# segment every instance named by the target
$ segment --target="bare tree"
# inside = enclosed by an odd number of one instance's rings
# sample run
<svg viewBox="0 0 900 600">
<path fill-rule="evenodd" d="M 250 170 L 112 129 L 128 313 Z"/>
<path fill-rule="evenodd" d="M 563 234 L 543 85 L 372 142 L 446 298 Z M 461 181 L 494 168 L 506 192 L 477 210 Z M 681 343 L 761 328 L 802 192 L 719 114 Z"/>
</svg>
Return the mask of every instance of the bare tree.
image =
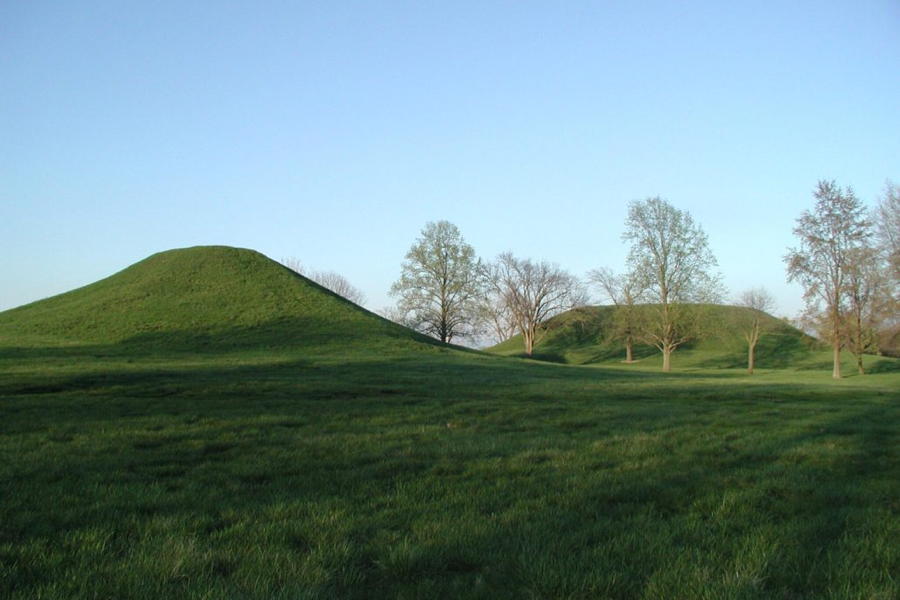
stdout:
<svg viewBox="0 0 900 600">
<path fill-rule="evenodd" d="M 466 243 L 457 227 L 446 220 L 426 224 L 421 236 L 410 248 L 402 265 L 401 277 L 391 287 L 391 294 L 399 297 L 398 307 L 406 314 L 405 319 L 414 324 L 415 328 L 444 342 L 450 342 L 454 337 L 467 335 L 471 332 L 477 318 L 476 303 L 481 291 L 480 263 L 472 247 Z"/>
<path fill-rule="evenodd" d="M 623 240 L 632 242 L 628 260 L 632 276 L 656 303 L 641 311 L 641 335 L 644 340 L 658 348 L 663 355 L 663 371 L 671 371 L 671 354 L 682 344 L 696 337 L 700 320 L 700 309 L 696 303 L 718 301 L 721 286 L 718 275 L 711 270 L 718 264 L 709 248 L 707 236 L 686 211 L 679 210 L 658 197 L 630 203 Z"/>
<path fill-rule="evenodd" d="M 608 268 L 605 267 L 589 271 L 588 280 L 597 285 L 601 290 L 604 297 L 609 299 L 615 305 L 612 336 L 624 340 L 626 349 L 626 363 L 633 363 L 633 345 L 638 334 L 639 318 L 637 305 L 642 297 L 644 291 L 640 281 L 631 274 L 618 275 Z"/>
<path fill-rule="evenodd" d="M 514 336 L 518 330 L 517 323 L 511 308 L 501 293 L 500 288 L 492 283 L 500 280 L 499 266 L 495 263 L 484 263 L 481 274 L 485 284 L 482 289 L 482 293 L 478 300 L 477 307 L 480 328 L 484 337 L 498 343 L 502 342 Z"/>
<path fill-rule="evenodd" d="M 833 181 L 820 180 L 814 193 L 816 203 L 813 211 L 803 211 L 793 231 L 800 241 L 800 248 L 790 248 L 784 259 L 787 264 L 787 281 L 797 281 L 805 288 L 804 298 L 810 311 L 817 311 L 824 302 L 828 335 L 833 351 L 833 379 L 841 378 L 840 352 L 842 343 L 842 318 L 846 293 L 846 277 L 853 260 L 854 252 L 864 246 L 870 235 L 871 226 L 865 215 L 865 209 L 850 187 L 844 190 Z"/>
<path fill-rule="evenodd" d="M 361 306 L 365 303 L 366 298 L 364 293 L 359 289 L 352 285 L 345 277 L 334 271 L 307 270 L 299 259 L 291 257 L 281 261 L 284 266 L 312 280 L 322 286 L 352 302 Z"/>
<path fill-rule="evenodd" d="M 895 285 L 900 284 L 900 187 L 889 180 L 885 185 L 885 189 L 874 214 L 874 220 L 878 242 L 888 263 Z"/>
<path fill-rule="evenodd" d="M 877 245 L 880 252 L 880 257 L 885 266 L 884 284 L 885 288 L 885 298 L 877 334 L 880 352 L 885 352 L 895 356 L 900 356 L 900 347 L 897 342 L 900 338 L 900 186 L 887 180 L 884 191 L 874 212 L 873 219 L 875 226 Z"/>
<path fill-rule="evenodd" d="M 739 305 L 745 307 L 747 311 L 742 320 L 744 337 L 748 345 L 748 373 L 753 375 L 755 363 L 755 349 L 758 342 L 765 329 L 765 317 L 774 307 L 775 301 L 769 292 L 763 288 L 755 288 L 743 292 L 739 300 Z"/>
<path fill-rule="evenodd" d="M 314 271 L 309 274 L 309 278 L 313 280 L 337 294 L 361 306 L 365 303 L 366 298 L 364 293 L 349 282 L 345 277 L 334 271 Z"/>
<path fill-rule="evenodd" d="M 856 358 L 858 374 L 864 375 L 863 354 L 877 351 L 877 329 L 883 317 L 890 314 L 892 304 L 889 289 L 889 275 L 885 267 L 878 259 L 878 250 L 874 247 L 864 247 L 854 248 L 848 255 L 848 262 L 845 273 L 846 307 L 842 315 L 842 332 L 844 345 Z"/>
<path fill-rule="evenodd" d="M 382 317 L 399 325 L 413 329 L 415 324 L 409 321 L 405 312 L 400 309 L 396 306 L 386 306 L 376 311 Z"/>
<path fill-rule="evenodd" d="M 282 258 L 281 261 L 282 265 L 293 271 L 297 273 L 305 276 L 306 270 L 301 261 L 294 257 L 290 257 L 286 258 Z"/>
<path fill-rule="evenodd" d="M 535 262 L 529 259 L 520 259 L 507 252 L 500 255 L 490 271 L 491 275 L 488 280 L 500 302 L 506 307 L 523 339 L 526 355 L 532 355 L 534 347 L 543 333 L 540 327 L 550 317 L 584 303 L 585 298 L 582 286 L 576 278 L 556 265 L 545 262 Z"/>
</svg>

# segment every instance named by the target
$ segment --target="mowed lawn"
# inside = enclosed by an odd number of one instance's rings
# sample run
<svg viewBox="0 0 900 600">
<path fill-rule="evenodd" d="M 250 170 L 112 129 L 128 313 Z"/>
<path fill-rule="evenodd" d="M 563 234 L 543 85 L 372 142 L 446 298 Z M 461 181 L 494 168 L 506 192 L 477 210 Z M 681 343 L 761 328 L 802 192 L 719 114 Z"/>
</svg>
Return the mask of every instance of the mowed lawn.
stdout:
<svg viewBox="0 0 900 600">
<path fill-rule="evenodd" d="M 831 381 L 828 371 L 764 371 L 748 378 L 740 370 L 695 370 L 664 375 L 641 365 L 585 367 L 546 364 L 446 350 L 323 350 L 317 354 L 284 351 L 165 355 L 72 348 L 0 349 L 0 598 L 808 598 L 887 599 L 900 597 L 900 374 L 896 371 Z"/>
</svg>

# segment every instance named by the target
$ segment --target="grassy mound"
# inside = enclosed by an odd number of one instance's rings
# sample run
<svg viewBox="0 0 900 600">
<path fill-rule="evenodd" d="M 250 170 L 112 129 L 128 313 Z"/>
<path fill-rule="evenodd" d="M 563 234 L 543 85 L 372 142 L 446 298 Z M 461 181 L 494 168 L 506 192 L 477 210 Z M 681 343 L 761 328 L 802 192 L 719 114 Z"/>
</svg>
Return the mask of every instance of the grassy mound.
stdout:
<svg viewBox="0 0 900 600">
<path fill-rule="evenodd" d="M 550 319 L 545 325 L 543 335 L 535 346 L 534 359 L 574 364 L 615 363 L 623 361 L 625 356 L 624 342 L 613 334 L 615 307 L 611 306 L 578 307 Z M 715 305 L 704 307 L 704 332 L 695 340 L 680 347 L 675 354 L 677 365 L 708 368 L 739 368 L 746 365 L 746 349 L 741 320 L 748 310 L 742 307 Z M 783 321 L 767 314 L 762 314 L 762 325 L 766 329 L 757 347 L 757 366 L 763 368 L 781 368 L 796 366 L 817 356 L 819 348 L 815 340 Z M 516 336 L 488 350 L 505 356 L 521 354 L 523 350 L 522 336 Z M 635 345 L 634 359 L 653 364 L 662 361 L 656 348 L 648 345 Z"/>
<path fill-rule="evenodd" d="M 107 278 L 70 292 L 0 313 L 0 345 L 18 347 L 88 344 L 161 347 L 199 352 L 217 348 L 286 347 L 338 343 L 351 346 L 363 339 L 384 338 L 409 342 L 425 342 L 425 338 L 365 310 L 253 250 L 214 246 L 172 250 L 155 254 Z"/>
</svg>

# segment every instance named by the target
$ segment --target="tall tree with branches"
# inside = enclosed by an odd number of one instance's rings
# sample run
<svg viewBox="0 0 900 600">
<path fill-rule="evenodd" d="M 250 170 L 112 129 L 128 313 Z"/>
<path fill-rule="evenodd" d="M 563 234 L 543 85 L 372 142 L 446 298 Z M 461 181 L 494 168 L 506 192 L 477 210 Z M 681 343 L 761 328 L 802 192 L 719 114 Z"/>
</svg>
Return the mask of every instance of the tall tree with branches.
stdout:
<svg viewBox="0 0 900 600">
<path fill-rule="evenodd" d="M 584 303 L 584 294 L 580 282 L 573 276 L 556 265 L 548 263 L 516 258 L 510 253 L 502 253 L 489 271 L 488 281 L 499 301 L 503 303 L 523 338 L 525 354 L 531 355 L 542 334 L 541 325 L 552 316 Z"/>
<path fill-rule="evenodd" d="M 500 280 L 500 267 L 498 263 L 488 262 L 482 264 L 482 276 L 484 284 L 481 296 L 478 300 L 477 305 L 478 318 L 482 335 L 485 339 L 500 343 L 514 336 L 519 330 L 518 324 L 510 306 L 503 294 L 501 286 L 494 284 Z"/>
<path fill-rule="evenodd" d="M 863 353 L 875 353 L 878 349 L 877 338 L 877 329 L 883 317 L 891 313 L 890 276 L 884 264 L 880 261 L 878 249 L 870 246 L 863 246 L 852 250 L 845 273 L 846 306 L 843 314 L 842 333 L 844 346 L 856 357 L 857 370 L 860 375 L 864 375 Z"/>
<path fill-rule="evenodd" d="M 847 288 L 847 276 L 859 254 L 859 250 L 866 245 L 871 233 L 871 225 L 866 216 L 865 208 L 850 187 L 843 189 L 833 181 L 820 180 L 814 192 L 815 206 L 812 211 L 803 211 L 793 231 L 800 243 L 799 247 L 790 248 L 784 258 L 787 266 L 787 281 L 800 283 L 804 288 L 804 299 L 809 311 L 819 311 L 823 304 L 828 336 L 833 352 L 833 378 L 841 379 L 840 353 L 842 344 L 842 321 L 844 313 Z"/>
<path fill-rule="evenodd" d="M 748 346 L 748 374 L 753 374 L 755 366 L 755 349 L 766 328 L 766 314 L 774 308 L 775 301 L 769 292 L 763 288 L 755 288 L 743 292 L 739 300 L 739 305 L 745 308 L 746 312 L 741 320 L 744 338 Z"/>
<path fill-rule="evenodd" d="M 623 340 L 625 344 L 626 356 L 625 362 L 629 364 L 634 362 L 633 357 L 633 346 L 639 332 L 639 310 L 638 305 L 643 295 L 644 291 L 640 281 L 630 273 L 619 275 L 606 267 L 593 270 L 588 273 L 588 280 L 599 287 L 605 298 L 612 302 L 615 308 L 612 323 L 612 336 Z"/>
<path fill-rule="evenodd" d="M 449 342 L 455 338 L 469 334 L 477 318 L 477 302 L 481 289 L 480 263 L 472 246 L 465 242 L 458 228 L 447 220 L 427 223 L 420 236 L 409 250 L 402 265 L 401 278 L 392 285 L 391 294 L 399 298 L 398 307 L 407 322 L 414 324 L 415 328 L 444 342 Z"/>
<path fill-rule="evenodd" d="M 878 243 L 888 266 L 894 286 L 900 286 L 900 186 L 888 180 L 874 214 L 874 221 Z"/>
<path fill-rule="evenodd" d="M 623 239 L 631 243 L 628 261 L 632 275 L 654 303 L 642 311 L 641 334 L 645 341 L 655 346 L 663 354 L 663 371 L 671 371 L 671 355 L 677 348 L 697 335 L 702 311 L 697 303 L 717 301 L 721 294 L 719 276 L 713 270 L 717 263 L 709 247 L 707 236 L 687 211 L 679 210 L 658 196 L 641 201 L 633 201 L 630 205 Z"/>
</svg>

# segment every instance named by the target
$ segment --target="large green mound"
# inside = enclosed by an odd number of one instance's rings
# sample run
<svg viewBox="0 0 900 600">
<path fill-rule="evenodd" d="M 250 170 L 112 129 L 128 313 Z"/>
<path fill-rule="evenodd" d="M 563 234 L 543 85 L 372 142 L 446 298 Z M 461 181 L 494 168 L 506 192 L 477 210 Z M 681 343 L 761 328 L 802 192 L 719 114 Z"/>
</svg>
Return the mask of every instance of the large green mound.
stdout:
<svg viewBox="0 0 900 600">
<path fill-rule="evenodd" d="M 428 339 L 369 312 L 253 250 L 217 246 L 171 250 L 155 254 L 103 280 L 57 296 L 0 313 L 0 343 L 7 346 L 27 346 L 65 344 L 146 345 L 188 350 L 236 347 L 284 347 L 333 343 L 349 345 L 374 337 L 419 342 Z"/>
<path fill-rule="evenodd" d="M 613 335 L 615 306 L 592 306 L 576 308 L 556 316 L 545 323 L 543 335 L 535 346 L 533 358 L 543 360 L 573 364 L 610 363 L 623 361 L 625 356 L 624 342 Z M 704 331 L 695 340 L 680 347 L 674 355 L 678 365 L 711 368 L 741 367 L 746 365 L 746 344 L 743 337 L 742 318 L 749 309 L 736 306 L 708 305 L 704 307 Z M 765 331 L 757 347 L 757 366 L 763 368 L 782 368 L 796 365 L 817 355 L 818 345 L 816 341 L 784 321 L 764 313 L 759 314 Z M 490 352 L 506 355 L 517 355 L 523 352 L 522 337 L 518 335 L 489 349 Z M 659 360 L 659 352 L 652 346 L 636 345 L 634 355 L 637 360 L 653 363 Z"/>
</svg>

